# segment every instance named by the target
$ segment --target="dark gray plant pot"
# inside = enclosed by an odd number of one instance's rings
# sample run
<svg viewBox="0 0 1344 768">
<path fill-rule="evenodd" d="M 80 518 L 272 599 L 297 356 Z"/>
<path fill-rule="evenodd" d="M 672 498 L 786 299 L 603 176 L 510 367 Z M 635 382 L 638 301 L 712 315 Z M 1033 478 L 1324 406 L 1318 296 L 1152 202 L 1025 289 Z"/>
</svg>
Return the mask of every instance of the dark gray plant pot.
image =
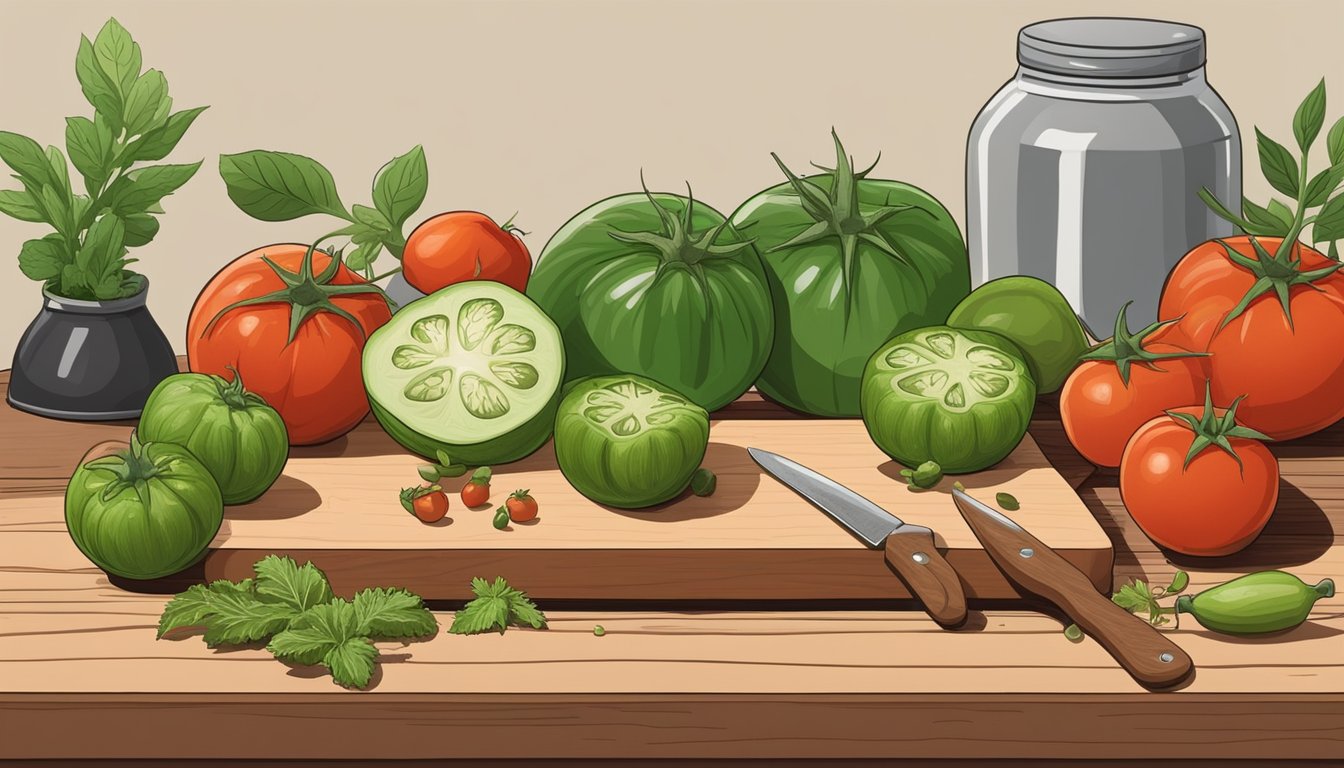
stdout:
<svg viewBox="0 0 1344 768">
<path fill-rule="evenodd" d="M 16 409 L 52 418 L 85 421 L 137 419 L 152 389 L 163 379 L 179 370 L 172 346 L 145 306 L 149 280 L 143 278 L 140 292 L 131 297 L 104 302 L 72 300 L 43 291 L 45 301 L 41 311 L 22 336 L 15 353 L 7 399 Z"/>
</svg>

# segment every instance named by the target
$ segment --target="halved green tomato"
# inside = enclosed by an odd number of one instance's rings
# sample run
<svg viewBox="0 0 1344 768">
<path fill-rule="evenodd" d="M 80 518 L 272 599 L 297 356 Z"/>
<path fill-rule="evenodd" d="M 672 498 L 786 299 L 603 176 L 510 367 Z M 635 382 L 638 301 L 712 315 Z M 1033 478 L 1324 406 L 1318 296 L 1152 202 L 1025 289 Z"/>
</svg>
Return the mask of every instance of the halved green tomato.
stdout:
<svg viewBox="0 0 1344 768">
<path fill-rule="evenodd" d="M 455 284 L 408 305 L 369 338 L 363 353 L 363 377 L 373 413 L 391 437 L 416 454 L 433 458 L 439 450 L 447 453 L 455 463 L 478 465 L 506 463 L 522 458 L 537 449 L 550 436 L 564 373 L 564 351 L 558 329 L 546 314 L 524 295 L 502 284 L 485 280 Z"/>
<path fill-rule="evenodd" d="M 975 472 L 996 464 L 1013 451 L 1026 432 L 1035 401 L 1036 385 L 1015 344 L 993 332 L 961 330 L 935 325 L 900 334 L 880 347 L 865 366 L 860 401 L 864 424 L 875 444 L 893 459 L 912 467 L 934 460 L 948 473 Z"/>
</svg>

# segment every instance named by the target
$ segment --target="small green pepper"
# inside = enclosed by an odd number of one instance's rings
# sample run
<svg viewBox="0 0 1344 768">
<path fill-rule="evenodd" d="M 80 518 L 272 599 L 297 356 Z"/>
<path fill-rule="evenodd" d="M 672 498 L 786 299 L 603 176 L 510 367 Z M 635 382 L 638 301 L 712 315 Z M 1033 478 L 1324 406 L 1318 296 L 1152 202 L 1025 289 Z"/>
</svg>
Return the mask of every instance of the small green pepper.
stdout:
<svg viewBox="0 0 1344 768">
<path fill-rule="evenodd" d="M 1243 576 L 1194 595 L 1182 595 L 1176 600 L 1175 613 L 1190 613 L 1202 626 L 1217 632 L 1241 635 L 1274 632 L 1296 627 L 1306 620 L 1317 599 L 1334 597 L 1334 582 L 1327 578 L 1312 586 L 1301 581 L 1297 576 L 1281 571 L 1264 571 Z"/>
<path fill-rule="evenodd" d="M 492 520 L 493 527 L 498 530 L 502 530 L 509 526 L 510 520 L 510 516 L 505 506 L 499 507 Z"/>
</svg>

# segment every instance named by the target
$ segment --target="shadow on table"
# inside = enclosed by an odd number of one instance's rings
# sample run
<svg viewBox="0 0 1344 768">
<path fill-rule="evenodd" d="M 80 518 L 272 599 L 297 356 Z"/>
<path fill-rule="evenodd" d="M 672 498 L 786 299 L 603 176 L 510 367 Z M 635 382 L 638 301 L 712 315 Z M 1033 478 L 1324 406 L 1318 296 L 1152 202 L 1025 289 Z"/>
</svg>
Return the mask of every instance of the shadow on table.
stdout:
<svg viewBox="0 0 1344 768">
<path fill-rule="evenodd" d="M 1241 573 L 1298 566 L 1313 562 L 1330 549 L 1334 542 L 1335 532 L 1330 518 L 1322 508 L 1301 490 L 1291 483 L 1281 480 L 1276 511 L 1258 538 L 1247 548 L 1234 554 L 1221 557 L 1199 557 L 1185 555 L 1163 549 L 1163 553 L 1173 565 L 1181 568 L 1203 571 L 1224 571 Z"/>
</svg>

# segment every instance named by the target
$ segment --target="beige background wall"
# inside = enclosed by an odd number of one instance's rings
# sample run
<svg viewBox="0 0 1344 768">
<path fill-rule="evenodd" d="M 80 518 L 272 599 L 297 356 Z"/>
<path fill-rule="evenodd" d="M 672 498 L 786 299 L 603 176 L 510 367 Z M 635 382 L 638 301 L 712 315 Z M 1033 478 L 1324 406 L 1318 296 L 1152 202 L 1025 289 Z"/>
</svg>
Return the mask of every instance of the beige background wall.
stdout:
<svg viewBox="0 0 1344 768">
<path fill-rule="evenodd" d="M 332 169 L 345 203 L 369 203 L 368 183 L 381 163 L 422 142 L 430 164 L 430 189 L 422 214 L 468 207 L 504 218 L 516 211 L 535 255 L 566 218 L 602 196 L 636 189 L 641 167 L 654 188 L 677 188 L 689 179 L 697 195 L 727 214 L 743 199 L 780 178 L 767 153 L 776 151 L 791 164 L 831 160 L 828 130 L 833 124 L 861 162 L 883 151 L 880 174 L 930 189 L 963 221 L 963 142 L 976 111 L 1014 71 L 1015 31 L 1033 20 L 1072 15 L 1162 16 L 1203 26 L 1209 35 L 1209 77 L 1238 117 L 1244 138 L 1255 124 L 1287 142 L 1292 111 L 1322 74 L 1333 88 L 1330 118 L 1344 112 L 1344 7 L 1337 0 L 1064 2 L 1060 0 L 663 0 L 332 1 L 0 0 L 0 127 L 61 144 L 65 115 L 88 114 L 72 66 L 80 32 L 93 36 L 109 14 L 117 16 L 142 46 L 146 64 L 166 72 L 177 107 L 210 104 L 170 161 L 207 161 L 191 184 L 167 200 L 159 238 L 134 253 L 151 281 L 150 308 L 181 351 L 187 313 L 200 286 L 227 261 L 260 244 L 313 238 L 335 227 L 321 216 L 285 224 L 254 222 L 231 205 L 217 171 L 217 154 L 260 147 L 311 154 Z M 38 286 L 21 275 L 15 258 L 22 240 L 42 234 L 36 225 L 0 219 L 0 318 L 0 368 L 7 367 L 18 338 L 40 305 Z M 1251 141 L 1247 146 L 1247 194 L 1265 196 Z"/>
</svg>

